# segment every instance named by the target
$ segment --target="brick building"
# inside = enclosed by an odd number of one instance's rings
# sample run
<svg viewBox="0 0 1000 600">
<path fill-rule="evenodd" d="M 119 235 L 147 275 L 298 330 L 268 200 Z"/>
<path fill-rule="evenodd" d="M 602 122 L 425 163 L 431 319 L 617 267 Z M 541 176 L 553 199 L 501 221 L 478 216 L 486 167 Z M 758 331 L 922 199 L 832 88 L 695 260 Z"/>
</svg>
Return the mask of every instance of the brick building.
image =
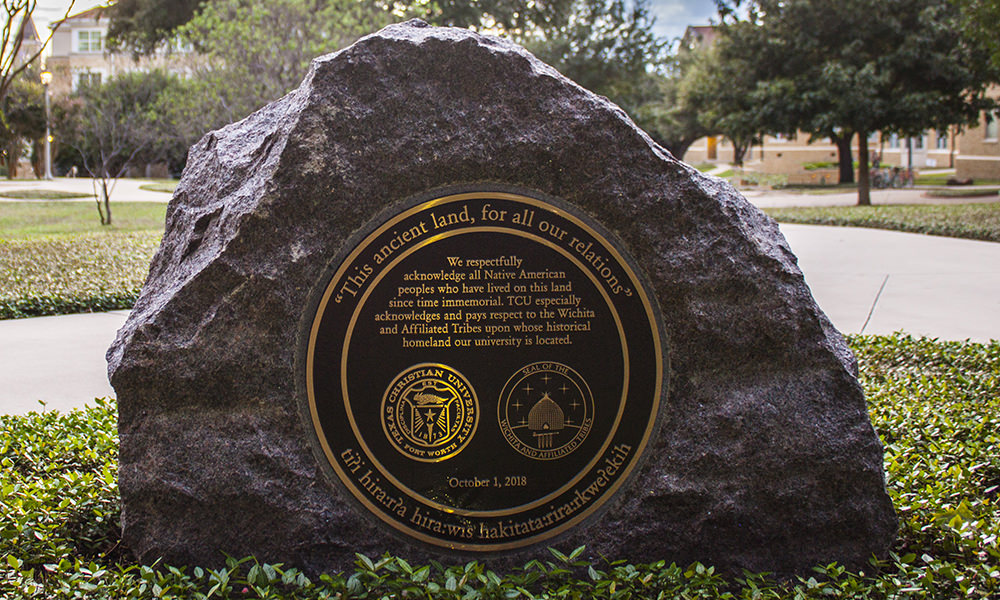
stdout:
<svg viewBox="0 0 1000 600">
<path fill-rule="evenodd" d="M 52 90 L 54 94 L 66 94 L 76 89 L 82 84 L 106 81 L 120 73 L 140 70 L 144 71 L 160 68 L 174 72 L 185 73 L 194 57 L 189 48 L 174 45 L 157 52 L 151 56 L 135 58 L 126 52 L 112 52 L 107 49 L 106 43 L 109 20 L 106 7 L 96 7 L 61 20 L 51 40 L 51 53 L 46 62 L 47 68 L 53 73 Z"/>
</svg>

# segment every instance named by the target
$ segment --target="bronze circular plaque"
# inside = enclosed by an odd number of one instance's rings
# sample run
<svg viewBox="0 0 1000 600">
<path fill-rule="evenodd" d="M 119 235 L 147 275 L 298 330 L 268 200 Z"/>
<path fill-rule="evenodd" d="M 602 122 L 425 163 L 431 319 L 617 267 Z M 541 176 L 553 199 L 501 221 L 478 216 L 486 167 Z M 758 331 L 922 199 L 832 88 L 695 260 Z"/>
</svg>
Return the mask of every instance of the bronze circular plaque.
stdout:
<svg viewBox="0 0 1000 600">
<path fill-rule="evenodd" d="M 631 259 L 606 230 L 566 203 L 534 193 L 483 190 L 450 194 L 409 204 L 372 224 L 327 275 L 306 342 L 305 380 L 308 409 L 323 455 L 341 483 L 364 508 L 403 534 L 432 545 L 461 550 L 494 551 L 521 547 L 551 538 L 581 522 L 607 502 L 638 463 L 655 426 L 665 385 L 663 352 L 657 310 Z"/>
</svg>

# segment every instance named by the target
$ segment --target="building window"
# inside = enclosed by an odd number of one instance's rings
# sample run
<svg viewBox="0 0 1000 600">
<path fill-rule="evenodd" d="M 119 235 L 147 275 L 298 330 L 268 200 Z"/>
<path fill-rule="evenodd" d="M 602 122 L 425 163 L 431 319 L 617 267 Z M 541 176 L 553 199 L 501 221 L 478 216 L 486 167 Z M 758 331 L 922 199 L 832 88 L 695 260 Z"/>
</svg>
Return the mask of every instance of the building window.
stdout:
<svg viewBox="0 0 1000 600">
<path fill-rule="evenodd" d="M 95 86 L 100 85 L 102 76 L 101 72 L 93 71 L 83 71 L 77 73 L 74 79 L 74 90 L 78 90 L 82 87 Z"/>
<path fill-rule="evenodd" d="M 986 113 L 985 122 L 985 139 L 987 140 L 996 141 L 998 137 L 998 119 L 1000 119 L 1000 113 L 996 112 L 991 113 Z"/>
<path fill-rule="evenodd" d="M 917 150 L 921 150 L 925 148 L 926 143 L 925 142 L 925 135 L 920 135 L 913 138 L 913 148 Z"/>
<path fill-rule="evenodd" d="M 940 130 L 936 132 L 936 149 L 948 149 L 949 136 L 947 130 Z"/>
<path fill-rule="evenodd" d="M 898 149 L 900 146 L 899 138 L 898 134 L 892 133 L 889 139 L 889 147 L 893 149 Z"/>
<path fill-rule="evenodd" d="M 103 30 L 79 30 L 74 33 L 76 33 L 76 51 L 83 53 L 94 53 L 103 51 Z"/>
</svg>

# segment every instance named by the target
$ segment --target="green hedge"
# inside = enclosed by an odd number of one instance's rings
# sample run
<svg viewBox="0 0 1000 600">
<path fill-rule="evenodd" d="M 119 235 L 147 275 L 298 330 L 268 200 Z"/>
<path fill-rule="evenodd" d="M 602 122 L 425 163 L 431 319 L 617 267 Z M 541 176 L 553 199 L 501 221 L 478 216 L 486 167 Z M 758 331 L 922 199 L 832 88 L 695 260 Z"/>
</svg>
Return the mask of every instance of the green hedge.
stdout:
<svg viewBox="0 0 1000 600">
<path fill-rule="evenodd" d="M 853 337 L 874 424 L 884 442 L 888 488 L 901 520 L 900 535 L 888 560 L 874 562 L 862 572 L 852 573 L 835 564 L 817 566 L 813 575 L 782 582 L 761 573 L 725 578 L 706 565 L 633 564 L 617 561 L 590 563 L 580 560 L 582 549 L 566 553 L 553 550 L 509 573 L 498 574 L 475 562 L 459 565 L 412 565 L 400 558 L 359 556 L 355 572 L 309 578 L 291 566 L 262 564 L 251 558 L 229 560 L 225 569 L 133 564 L 119 542 L 119 500 L 115 479 L 117 460 L 114 402 L 100 399 L 92 407 L 62 415 L 50 412 L 0 418 L 0 598 L 440 598 L 470 600 L 481 598 L 677 598 L 800 599 L 841 598 L 999 598 L 1000 586 L 1000 342 L 985 344 L 944 342 L 898 335 L 891 337 Z"/>
<path fill-rule="evenodd" d="M 61 200 L 83 198 L 92 196 L 87 193 L 67 192 L 54 190 L 34 189 L 23 189 L 21 190 L 8 190 L 0 191 L 0 197 L 7 198 L 31 200 Z"/>
<path fill-rule="evenodd" d="M 779 222 L 824 225 L 863 227 L 989 241 L 1000 242 L 1000 203 L 983 203 L 978 204 L 930 205 L 900 205 L 768 208 L 763 211 Z"/>
<path fill-rule="evenodd" d="M 108 232 L 16 240 L 0 240 L 0 319 L 110 310 L 132 308 L 147 274 L 150 261 L 158 245 L 161 234 L 157 232 Z"/>
</svg>

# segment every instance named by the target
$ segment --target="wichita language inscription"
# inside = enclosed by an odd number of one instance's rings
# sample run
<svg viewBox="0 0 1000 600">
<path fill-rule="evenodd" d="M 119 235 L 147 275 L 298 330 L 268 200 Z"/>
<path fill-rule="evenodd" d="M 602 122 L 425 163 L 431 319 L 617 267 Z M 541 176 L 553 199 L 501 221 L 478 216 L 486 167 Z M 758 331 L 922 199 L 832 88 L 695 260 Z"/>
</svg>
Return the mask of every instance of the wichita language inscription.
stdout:
<svg viewBox="0 0 1000 600">
<path fill-rule="evenodd" d="M 627 255 L 600 226 L 562 202 L 526 194 L 485 190 L 452 194 L 420 202 L 380 221 L 334 267 L 319 302 L 308 338 L 306 373 L 308 408 L 324 458 L 340 482 L 365 509 L 404 534 L 430 544 L 456 549 L 487 551 L 515 548 L 542 541 L 570 528 L 604 505 L 636 465 L 656 424 L 664 381 L 663 349 L 654 305 Z"/>
</svg>

